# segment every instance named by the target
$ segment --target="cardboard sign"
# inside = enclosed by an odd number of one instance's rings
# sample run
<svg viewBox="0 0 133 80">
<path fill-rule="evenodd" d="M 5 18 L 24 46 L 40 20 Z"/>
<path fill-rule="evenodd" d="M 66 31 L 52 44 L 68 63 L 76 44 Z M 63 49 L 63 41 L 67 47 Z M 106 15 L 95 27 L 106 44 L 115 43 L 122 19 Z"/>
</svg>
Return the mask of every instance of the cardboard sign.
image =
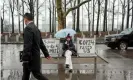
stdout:
<svg viewBox="0 0 133 80">
<path fill-rule="evenodd" d="M 96 43 L 95 38 L 78 38 L 77 41 L 77 51 L 80 57 L 81 56 L 94 56 L 95 54 L 95 45 Z"/>
<path fill-rule="evenodd" d="M 59 53 L 60 49 L 59 51 L 59 47 L 60 43 L 59 45 L 59 40 L 53 39 L 43 39 L 44 44 L 46 47 L 50 55 L 50 56 L 55 57 L 57 57 Z"/>
</svg>

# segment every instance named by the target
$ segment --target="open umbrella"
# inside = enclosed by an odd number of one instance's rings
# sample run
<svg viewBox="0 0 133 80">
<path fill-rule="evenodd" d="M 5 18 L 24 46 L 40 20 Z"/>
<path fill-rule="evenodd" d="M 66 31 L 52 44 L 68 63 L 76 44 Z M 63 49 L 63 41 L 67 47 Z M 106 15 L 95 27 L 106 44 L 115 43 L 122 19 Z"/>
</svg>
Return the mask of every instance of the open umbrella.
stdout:
<svg viewBox="0 0 133 80">
<path fill-rule="evenodd" d="M 55 35 L 56 38 L 65 38 L 69 33 L 71 37 L 72 36 L 77 33 L 76 32 L 76 31 L 72 29 L 66 29 L 68 28 L 64 29 L 63 29 L 57 32 Z"/>
</svg>

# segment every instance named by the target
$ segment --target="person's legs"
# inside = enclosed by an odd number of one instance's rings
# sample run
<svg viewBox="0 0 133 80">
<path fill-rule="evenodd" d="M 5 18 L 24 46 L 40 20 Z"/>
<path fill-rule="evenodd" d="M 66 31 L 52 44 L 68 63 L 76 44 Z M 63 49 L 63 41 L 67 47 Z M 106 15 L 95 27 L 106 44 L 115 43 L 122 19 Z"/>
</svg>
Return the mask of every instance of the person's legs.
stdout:
<svg viewBox="0 0 133 80">
<path fill-rule="evenodd" d="M 33 71 L 32 72 L 34 77 L 39 80 L 47 80 L 49 79 L 44 76 L 43 75 L 40 71 L 41 70 L 35 70 Z"/>
<path fill-rule="evenodd" d="M 71 55 L 69 58 L 70 69 L 73 69 L 72 60 Z"/>
<path fill-rule="evenodd" d="M 23 63 L 23 73 L 22 80 L 29 80 L 30 76 L 30 71 L 27 65 L 29 63 Z"/>
<path fill-rule="evenodd" d="M 65 64 L 70 66 L 68 67 L 71 69 L 73 69 L 71 57 L 72 53 L 70 50 L 67 50 L 65 53 L 66 60 Z"/>
</svg>

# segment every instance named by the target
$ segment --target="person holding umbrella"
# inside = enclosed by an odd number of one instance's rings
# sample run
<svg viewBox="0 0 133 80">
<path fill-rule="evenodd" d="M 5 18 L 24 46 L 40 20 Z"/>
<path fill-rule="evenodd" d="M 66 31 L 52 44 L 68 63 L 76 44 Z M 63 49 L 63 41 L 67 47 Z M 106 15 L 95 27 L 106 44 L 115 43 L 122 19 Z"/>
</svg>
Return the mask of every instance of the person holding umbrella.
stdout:
<svg viewBox="0 0 133 80">
<path fill-rule="evenodd" d="M 70 36 L 69 35 L 68 33 L 68 37 L 67 35 L 66 40 L 64 44 L 63 45 L 63 49 L 62 47 L 63 51 L 63 56 L 67 57 L 66 58 L 65 64 L 66 68 L 70 69 L 69 70 L 69 72 L 72 72 L 73 67 L 72 62 L 71 56 L 77 56 L 76 52 L 77 53 L 77 51 L 75 49 L 75 47 Z"/>
</svg>

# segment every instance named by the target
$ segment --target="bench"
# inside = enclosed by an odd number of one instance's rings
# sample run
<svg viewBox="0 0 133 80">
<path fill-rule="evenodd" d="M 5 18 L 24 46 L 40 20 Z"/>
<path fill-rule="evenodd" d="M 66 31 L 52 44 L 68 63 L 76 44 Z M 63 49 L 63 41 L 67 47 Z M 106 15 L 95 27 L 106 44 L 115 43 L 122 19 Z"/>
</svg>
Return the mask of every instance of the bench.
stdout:
<svg viewBox="0 0 133 80">
<path fill-rule="evenodd" d="M 77 59 L 82 58 L 94 58 L 94 73 L 96 76 L 97 68 L 97 57 L 99 57 L 103 60 L 108 63 L 107 61 L 103 59 L 99 56 L 97 54 L 96 49 L 95 45 L 96 47 L 96 38 L 95 37 L 93 38 L 77 38 L 77 41 L 75 45 L 77 50 L 78 55 L 74 57 L 71 58 L 79 58 Z M 53 64 L 60 64 L 60 61 L 58 61 L 62 58 L 65 58 L 63 57 L 62 56 L 62 44 L 58 41 L 60 40 L 50 38 L 48 39 L 43 39 L 44 44 L 45 44 L 47 49 L 48 49 L 50 56 L 54 58 L 57 58 L 57 61 Z M 42 58 L 44 58 L 43 55 Z M 82 64 L 84 63 L 79 63 Z M 74 62 L 73 64 L 75 64 Z"/>
</svg>

